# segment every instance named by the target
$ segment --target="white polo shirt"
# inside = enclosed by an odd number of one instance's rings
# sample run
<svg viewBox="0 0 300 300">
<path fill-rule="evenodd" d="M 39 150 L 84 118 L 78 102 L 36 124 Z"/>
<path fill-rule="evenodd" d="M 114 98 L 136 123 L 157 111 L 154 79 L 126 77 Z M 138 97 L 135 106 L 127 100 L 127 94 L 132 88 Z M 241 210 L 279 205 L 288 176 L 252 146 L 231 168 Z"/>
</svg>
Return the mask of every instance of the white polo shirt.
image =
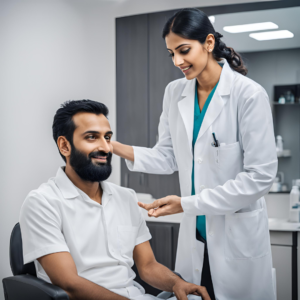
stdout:
<svg viewBox="0 0 300 300">
<path fill-rule="evenodd" d="M 141 210 L 137 204 L 137 198 L 134 191 L 108 182 L 101 182 L 103 192 L 102 205 L 92 200 L 72 183 L 64 172 L 63 168 L 59 168 L 56 177 L 50 179 L 36 190 L 31 191 L 22 205 L 20 216 L 20 223 L 23 245 L 24 264 L 34 261 L 38 277 L 46 281 L 51 282 L 45 271 L 36 259 L 49 253 L 64 252 L 70 252 L 77 268 L 78 275 L 123 296 L 131 298 L 135 295 L 142 294 L 133 285 L 137 284 L 133 281 L 135 274 L 131 268 L 133 264 L 133 250 L 135 246 L 151 239 L 151 235 L 143 217 Z"/>
</svg>

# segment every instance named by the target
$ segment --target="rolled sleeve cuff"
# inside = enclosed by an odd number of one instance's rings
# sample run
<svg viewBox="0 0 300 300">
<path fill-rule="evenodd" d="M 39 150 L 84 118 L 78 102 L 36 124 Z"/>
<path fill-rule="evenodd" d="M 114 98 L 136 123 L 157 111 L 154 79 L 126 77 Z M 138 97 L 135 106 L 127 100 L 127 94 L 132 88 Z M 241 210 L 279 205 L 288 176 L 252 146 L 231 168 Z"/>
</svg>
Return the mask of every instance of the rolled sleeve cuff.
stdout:
<svg viewBox="0 0 300 300">
<path fill-rule="evenodd" d="M 188 214 L 195 215 L 195 216 L 203 214 L 203 212 L 201 212 L 200 206 L 201 202 L 200 195 L 194 195 L 192 196 L 182 197 L 181 200 L 181 205 L 184 212 L 184 213 Z"/>
<path fill-rule="evenodd" d="M 152 237 L 150 233 L 150 232 L 147 233 L 141 236 L 136 239 L 136 244 L 134 245 L 138 245 L 147 241 L 151 239 Z"/>
<path fill-rule="evenodd" d="M 65 245 L 52 245 L 50 246 L 44 247 L 40 249 L 36 250 L 25 255 L 24 256 L 24 264 L 30 263 L 38 258 L 46 255 L 49 254 L 61 252 L 70 252 L 69 248 Z"/>
<path fill-rule="evenodd" d="M 129 160 L 125 159 L 125 162 L 127 166 L 130 171 L 140 171 L 140 170 L 142 167 L 141 162 L 139 158 L 139 148 L 141 148 L 142 147 L 131 146 L 133 147 L 134 155 L 134 162 L 133 162 Z"/>
</svg>

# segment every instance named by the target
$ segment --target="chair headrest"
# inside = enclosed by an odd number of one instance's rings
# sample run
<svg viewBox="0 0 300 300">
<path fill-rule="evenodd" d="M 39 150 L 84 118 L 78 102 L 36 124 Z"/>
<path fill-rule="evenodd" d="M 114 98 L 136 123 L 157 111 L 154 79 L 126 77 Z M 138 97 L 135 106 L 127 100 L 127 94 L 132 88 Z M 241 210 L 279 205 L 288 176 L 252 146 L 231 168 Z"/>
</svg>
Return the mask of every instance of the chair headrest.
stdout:
<svg viewBox="0 0 300 300">
<path fill-rule="evenodd" d="M 10 254 L 10 264 L 13 275 L 17 275 L 28 274 L 35 276 L 36 276 L 36 272 L 35 267 L 33 262 L 24 265 L 23 260 L 22 238 L 21 235 L 20 225 L 18 222 L 14 227 L 11 234 L 10 243 L 9 256 Z"/>
</svg>

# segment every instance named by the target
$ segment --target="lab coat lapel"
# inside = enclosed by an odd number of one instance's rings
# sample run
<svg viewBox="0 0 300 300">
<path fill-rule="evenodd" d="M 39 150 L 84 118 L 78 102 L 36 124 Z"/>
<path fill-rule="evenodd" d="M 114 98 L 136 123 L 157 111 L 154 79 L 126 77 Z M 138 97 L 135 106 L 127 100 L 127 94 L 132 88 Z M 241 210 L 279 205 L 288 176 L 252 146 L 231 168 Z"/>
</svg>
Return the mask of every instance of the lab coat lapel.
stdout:
<svg viewBox="0 0 300 300">
<path fill-rule="evenodd" d="M 178 108 L 184 123 L 186 131 L 188 138 L 189 148 L 192 153 L 193 126 L 194 118 L 194 108 L 195 94 L 195 90 L 196 78 L 187 82 L 181 96 L 183 97 L 178 103 Z"/>
<path fill-rule="evenodd" d="M 231 86 L 233 80 L 234 74 L 226 60 L 224 60 L 224 63 L 218 86 L 208 107 L 202 124 L 197 138 L 197 142 L 201 138 L 206 131 L 216 119 L 217 119 L 221 112 L 229 97 Z"/>
</svg>

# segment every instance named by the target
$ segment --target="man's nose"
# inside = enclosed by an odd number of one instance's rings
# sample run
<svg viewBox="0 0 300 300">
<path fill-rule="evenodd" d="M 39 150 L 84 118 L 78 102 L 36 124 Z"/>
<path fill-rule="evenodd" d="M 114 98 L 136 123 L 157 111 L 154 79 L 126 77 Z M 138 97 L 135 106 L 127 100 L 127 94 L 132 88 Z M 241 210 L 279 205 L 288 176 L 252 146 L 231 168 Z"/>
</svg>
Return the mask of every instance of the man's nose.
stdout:
<svg viewBox="0 0 300 300">
<path fill-rule="evenodd" d="M 107 140 L 104 138 L 105 139 L 101 140 L 101 142 L 98 148 L 99 151 L 104 151 L 102 152 L 109 153 L 111 150 L 111 148 Z"/>
</svg>

